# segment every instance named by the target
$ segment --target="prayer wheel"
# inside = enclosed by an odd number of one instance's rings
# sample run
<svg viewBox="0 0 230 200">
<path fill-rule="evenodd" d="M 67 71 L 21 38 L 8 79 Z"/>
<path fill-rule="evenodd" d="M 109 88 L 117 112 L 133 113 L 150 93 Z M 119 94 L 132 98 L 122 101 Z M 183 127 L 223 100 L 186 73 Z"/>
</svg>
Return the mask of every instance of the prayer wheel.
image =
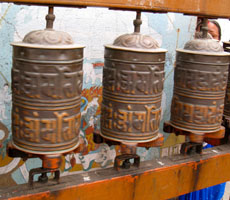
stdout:
<svg viewBox="0 0 230 200">
<path fill-rule="evenodd" d="M 83 73 L 82 69 L 83 59 L 83 46 L 75 45 L 71 36 L 67 33 L 59 31 L 55 31 L 52 27 L 55 16 L 53 14 L 53 8 L 50 6 L 47 18 L 47 26 L 45 30 L 32 31 L 25 36 L 22 42 L 16 42 L 12 43 L 13 49 L 12 87 L 13 98 L 12 121 L 13 146 L 23 152 L 48 156 L 42 160 L 48 160 L 61 154 L 69 152 L 77 148 L 79 144 L 80 110 L 82 83 Z M 47 167 L 47 164 L 42 165 Z"/>
<path fill-rule="evenodd" d="M 101 136 L 107 139 L 123 143 L 145 143 L 158 139 L 159 126 L 161 117 L 161 102 L 164 79 L 164 67 L 166 50 L 159 48 L 157 41 L 150 36 L 140 34 L 140 27 L 141 21 L 138 17 L 138 12 L 137 14 L 137 19 L 134 21 L 135 29 L 134 33 L 122 35 L 116 39 L 112 45 L 105 45 L 105 52 L 104 56 L 105 60 L 103 72 L 103 95 L 101 115 Z"/>
<path fill-rule="evenodd" d="M 229 60 L 229 54 L 223 51 L 222 46 L 215 40 L 203 38 L 205 39 L 198 39 L 192 40 L 186 43 L 184 49 L 178 49 L 176 57 L 176 65 L 174 77 L 174 91 L 171 108 L 171 118 L 170 122 L 173 127 L 187 132 L 200 134 L 215 133 L 221 129 L 221 125 L 224 107 L 225 92 L 227 84 Z"/>
<path fill-rule="evenodd" d="M 229 119 L 230 117 L 230 76 L 229 76 L 228 75 L 228 80 L 226 92 L 225 102 L 224 111 L 224 117 Z M 223 42 L 224 51 L 229 52 L 230 52 L 230 42 Z M 229 69 L 230 71 L 230 68 Z M 229 74 L 230 75 L 230 72 Z"/>
</svg>

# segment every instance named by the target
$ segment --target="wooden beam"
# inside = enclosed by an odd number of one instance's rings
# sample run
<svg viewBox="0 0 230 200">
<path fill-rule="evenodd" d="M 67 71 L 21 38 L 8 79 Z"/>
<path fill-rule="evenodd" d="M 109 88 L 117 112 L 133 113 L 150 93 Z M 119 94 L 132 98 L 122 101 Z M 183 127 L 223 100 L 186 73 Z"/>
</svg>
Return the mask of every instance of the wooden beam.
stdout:
<svg viewBox="0 0 230 200">
<path fill-rule="evenodd" d="M 132 167 L 131 169 L 123 170 L 118 172 L 111 168 L 82 173 L 69 176 L 61 177 L 60 185 L 50 181 L 46 184 L 35 183 L 35 189 L 29 189 L 27 184 L 4 189 L 5 188 L 0 189 L 0 199 L 19 200 L 39 200 L 43 199 L 56 200 L 74 200 L 78 199 L 83 200 L 115 200 L 119 199 L 132 200 L 160 200 L 172 198 L 184 194 L 204 188 L 225 182 L 230 180 L 230 145 L 225 145 L 205 150 L 203 155 L 197 155 L 185 157 L 181 155 L 170 158 L 166 158 L 143 162 L 139 168 Z"/>
<path fill-rule="evenodd" d="M 230 0 L 3 0 L 2 2 L 12 2 L 20 4 L 38 4 L 45 5 L 52 4 L 50 5 L 71 6 L 82 6 L 105 7 L 117 9 L 136 10 L 148 11 L 159 12 L 174 12 L 187 14 L 194 15 L 198 15 L 215 17 L 219 17 L 230 18 Z"/>
</svg>

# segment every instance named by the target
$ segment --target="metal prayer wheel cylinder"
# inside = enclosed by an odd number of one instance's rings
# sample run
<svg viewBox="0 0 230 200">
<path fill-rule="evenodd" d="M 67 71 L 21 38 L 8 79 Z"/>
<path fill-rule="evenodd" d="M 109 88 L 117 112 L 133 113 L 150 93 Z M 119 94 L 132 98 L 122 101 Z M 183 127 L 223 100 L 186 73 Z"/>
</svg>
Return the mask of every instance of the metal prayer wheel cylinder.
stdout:
<svg viewBox="0 0 230 200">
<path fill-rule="evenodd" d="M 12 42 L 13 48 L 12 88 L 13 94 L 12 123 L 13 141 L 13 145 L 18 149 L 25 152 L 37 154 L 59 154 L 68 152 L 77 148 L 79 144 L 80 110 L 82 83 L 83 71 L 82 73 L 83 53 L 83 46 L 75 45 L 71 37 L 66 33 L 48 28 L 40 31 L 33 31 L 26 35 L 22 42 Z"/>
<path fill-rule="evenodd" d="M 224 51 L 229 52 L 230 52 L 230 40 L 229 42 L 225 41 L 227 42 L 223 42 L 223 45 Z"/>
<path fill-rule="evenodd" d="M 158 134 L 161 115 L 161 100 L 164 78 L 164 67 L 166 50 L 160 49 L 157 42 L 151 37 L 135 32 L 132 34 L 126 34 L 119 37 L 114 41 L 113 45 L 105 45 L 105 59 L 103 71 L 103 96 L 101 116 L 101 135 L 105 138 L 116 141 L 131 143 L 142 143 L 151 141 L 158 138 Z"/>
<path fill-rule="evenodd" d="M 226 92 L 225 101 L 224 111 L 224 115 L 226 118 L 230 118 L 230 74 L 229 72 L 228 79 Z M 230 42 L 223 42 L 224 51 L 229 52 L 230 52 Z M 229 69 L 230 71 L 230 68 Z"/>
<path fill-rule="evenodd" d="M 224 106 L 225 91 L 227 83 L 229 60 L 229 54 L 223 51 L 223 49 L 218 42 L 210 39 L 196 39 L 186 43 L 185 48 L 177 50 L 176 61 L 176 65 L 174 77 L 174 91 L 171 108 L 171 118 L 170 123 L 175 127 L 185 131 L 196 133 L 209 133 L 219 131 L 221 127 L 222 118 Z"/>
</svg>

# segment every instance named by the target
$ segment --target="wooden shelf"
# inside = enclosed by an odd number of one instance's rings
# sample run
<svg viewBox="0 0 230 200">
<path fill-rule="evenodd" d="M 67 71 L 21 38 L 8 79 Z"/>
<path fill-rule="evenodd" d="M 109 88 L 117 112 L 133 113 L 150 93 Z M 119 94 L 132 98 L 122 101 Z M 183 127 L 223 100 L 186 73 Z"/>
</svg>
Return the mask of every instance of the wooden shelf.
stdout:
<svg viewBox="0 0 230 200">
<path fill-rule="evenodd" d="M 160 200 L 172 198 L 180 195 L 205 188 L 211 186 L 225 182 L 230 180 L 230 172 L 229 168 L 230 164 L 230 144 L 204 150 L 203 155 L 185 156 L 179 155 L 177 156 L 142 162 L 139 168 L 133 167 L 129 169 L 122 169 L 118 172 L 111 168 L 104 169 L 61 177 L 59 184 L 49 181 L 47 184 L 35 183 L 34 189 L 29 189 L 27 184 L 17 186 L 8 188 L 0 188 L 0 199 L 17 200 L 40 200 L 44 199 L 57 200 L 73 200 L 77 199 L 86 200 L 116 200 L 120 199 L 133 200 L 150 200 L 155 199 Z"/>
<path fill-rule="evenodd" d="M 137 10 L 157 12 L 174 12 L 187 14 L 192 15 L 200 15 L 204 16 L 215 17 L 230 18 L 230 0 L 13 0 L 3 0 L 2 2 L 11 2 L 19 4 L 24 4 L 53 5 L 65 6 L 82 7 L 89 7 L 87 6 L 96 7 L 106 7 L 116 9 L 133 10 Z"/>
</svg>

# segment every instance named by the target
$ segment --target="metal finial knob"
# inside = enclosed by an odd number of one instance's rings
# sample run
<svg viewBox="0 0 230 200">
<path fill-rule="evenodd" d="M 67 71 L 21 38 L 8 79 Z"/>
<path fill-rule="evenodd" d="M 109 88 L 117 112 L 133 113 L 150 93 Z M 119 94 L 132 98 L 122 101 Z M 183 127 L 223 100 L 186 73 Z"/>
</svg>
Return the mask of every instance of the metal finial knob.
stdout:
<svg viewBox="0 0 230 200">
<path fill-rule="evenodd" d="M 133 22 L 134 26 L 135 26 L 134 31 L 135 32 L 139 33 L 140 31 L 140 27 L 142 23 L 141 16 L 141 12 L 139 11 L 137 11 L 136 18 Z"/>
<path fill-rule="evenodd" d="M 46 16 L 46 21 L 47 21 L 46 25 L 46 29 L 52 29 L 53 27 L 53 23 L 55 19 L 55 15 L 53 14 L 54 10 L 54 8 L 53 7 L 49 7 L 48 12 L 48 14 Z"/>
<path fill-rule="evenodd" d="M 208 36 L 208 19 L 206 18 L 203 19 L 201 30 L 202 32 L 202 38 L 207 38 Z"/>
</svg>

